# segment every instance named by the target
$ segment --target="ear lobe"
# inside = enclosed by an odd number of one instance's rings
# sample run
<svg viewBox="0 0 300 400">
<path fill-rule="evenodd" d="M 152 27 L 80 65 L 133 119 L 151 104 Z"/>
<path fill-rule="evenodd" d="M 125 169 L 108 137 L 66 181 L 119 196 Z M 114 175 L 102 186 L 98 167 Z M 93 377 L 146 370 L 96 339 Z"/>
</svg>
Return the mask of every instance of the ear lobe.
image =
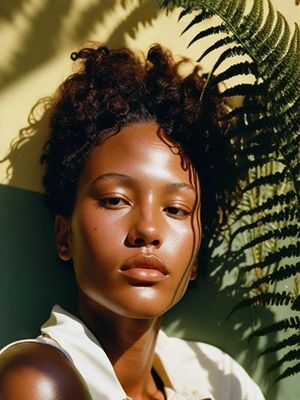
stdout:
<svg viewBox="0 0 300 400">
<path fill-rule="evenodd" d="M 196 280 L 198 273 L 198 267 L 197 260 L 196 260 L 193 265 L 190 277 L 190 279 L 188 280 L 192 281 Z"/>
<path fill-rule="evenodd" d="M 70 239 L 70 223 L 69 219 L 64 217 L 58 214 L 55 218 L 56 243 L 57 253 L 60 259 L 64 261 L 69 261 L 72 257 L 69 241 Z"/>
</svg>

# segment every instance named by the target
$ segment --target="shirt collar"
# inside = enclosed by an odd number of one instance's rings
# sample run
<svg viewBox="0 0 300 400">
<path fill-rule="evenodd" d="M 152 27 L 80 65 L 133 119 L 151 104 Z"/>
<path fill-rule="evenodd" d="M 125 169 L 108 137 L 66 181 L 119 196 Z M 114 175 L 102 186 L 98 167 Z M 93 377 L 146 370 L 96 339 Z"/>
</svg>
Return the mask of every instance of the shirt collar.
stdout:
<svg viewBox="0 0 300 400">
<path fill-rule="evenodd" d="M 87 384 L 94 400 L 100 398 L 104 400 L 131 400 L 124 391 L 105 352 L 96 338 L 88 328 L 81 321 L 58 306 L 54 306 L 49 320 L 41 327 L 41 332 L 56 341 L 69 356 Z M 160 331 L 158 336 L 154 361 L 154 368 L 160 376 L 165 386 L 168 400 L 213 400 L 211 394 L 206 391 L 195 390 L 193 383 L 183 394 L 178 380 L 178 368 L 184 368 L 180 359 L 180 355 L 170 347 L 169 339 L 163 331 Z M 188 382 L 188 372 L 183 369 L 181 376 Z M 101 370 L 98 368 L 101 364 Z M 98 374 L 101 372 L 101 378 Z"/>
<path fill-rule="evenodd" d="M 186 356 L 183 349 L 185 346 L 181 347 L 185 342 L 177 338 L 170 338 L 160 329 L 156 345 L 154 363 L 154 367 L 160 376 L 166 386 L 173 390 L 174 392 L 183 395 L 182 399 L 191 400 L 215 400 L 208 389 L 206 384 L 202 382 L 198 374 L 196 381 L 193 376 L 189 373 L 188 364 L 189 360 L 186 360 Z M 182 342 L 180 348 L 177 345 L 178 342 Z"/>
</svg>

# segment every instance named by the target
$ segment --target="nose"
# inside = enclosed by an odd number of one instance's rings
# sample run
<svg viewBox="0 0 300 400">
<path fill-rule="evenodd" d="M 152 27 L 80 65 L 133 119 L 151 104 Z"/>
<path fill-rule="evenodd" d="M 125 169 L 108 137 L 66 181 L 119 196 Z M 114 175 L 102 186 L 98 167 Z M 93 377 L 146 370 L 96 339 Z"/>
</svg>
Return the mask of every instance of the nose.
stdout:
<svg viewBox="0 0 300 400">
<path fill-rule="evenodd" d="M 140 212 L 135 212 L 135 215 L 132 215 L 132 219 L 126 240 L 126 245 L 129 247 L 154 247 L 159 248 L 162 244 L 163 241 L 161 231 L 162 233 L 162 221 L 160 221 L 159 216 L 155 214 L 155 212 L 149 208 L 144 210 L 140 210 Z"/>
</svg>

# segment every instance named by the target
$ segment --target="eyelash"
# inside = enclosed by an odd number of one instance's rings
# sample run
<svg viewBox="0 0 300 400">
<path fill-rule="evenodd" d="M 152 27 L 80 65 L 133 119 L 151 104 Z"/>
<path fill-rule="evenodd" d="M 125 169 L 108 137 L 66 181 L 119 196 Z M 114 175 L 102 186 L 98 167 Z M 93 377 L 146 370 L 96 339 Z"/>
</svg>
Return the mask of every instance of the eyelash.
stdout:
<svg viewBox="0 0 300 400">
<path fill-rule="evenodd" d="M 191 215 L 191 213 L 190 211 L 185 209 L 181 207 L 174 206 L 170 206 L 165 208 L 164 207 L 164 212 L 165 211 L 169 214 L 173 216 L 178 218 L 179 219 L 183 219 Z M 174 211 L 175 210 L 176 212 L 179 211 L 179 214 L 176 214 L 172 212 L 170 212 L 170 210 Z"/>
<path fill-rule="evenodd" d="M 113 210 L 115 209 L 119 209 L 131 205 L 131 203 L 127 200 L 121 197 L 116 196 L 113 196 L 109 197 L 105 197 L 101 199 L 97 202 L 97 205 L 101 207 Z M 182 219 L 189 217 L 192 213 L 191 211 L 181 206 L 177 206 L 173 205 L 175 206 L 170 206 L 166 207 L 163 209 L 167 214 L 172 216 L 173 218 Z M 123 204 L 119 205 L 121 201 Z"/>
<path fill-rule="evenodd" d="M 130 205 L 129 201 L 126 200 L 121 197 L 116 196 L 113 196 L 109 197 L 105 197 L 99 200 L 98 203 L 98 204 L 102 207 L 110 209 L 114 209 L 120 207 L 120 204 L 113 204 L 113 202 L 117 200 L 118 202 L 121 201 L 124 203 L 122 206 L 127 205 L 125 206 Z M 108 203 L 111 202 L 110 204 Z"/>
</svg>

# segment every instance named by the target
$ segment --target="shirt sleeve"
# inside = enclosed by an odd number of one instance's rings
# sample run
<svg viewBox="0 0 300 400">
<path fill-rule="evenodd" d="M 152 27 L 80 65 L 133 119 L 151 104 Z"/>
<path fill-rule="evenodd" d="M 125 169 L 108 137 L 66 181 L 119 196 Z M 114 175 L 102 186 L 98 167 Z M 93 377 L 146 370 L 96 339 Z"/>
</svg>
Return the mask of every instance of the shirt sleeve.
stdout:
<svg viewBox="0 0 300 400">
<path fill-rule="evenodd" d="M 216 400 L 220 399 L 243 400 L 265 400 L 261 390 L 251 377 L 248 374 L 243 367 L 227 354 L 221 350 L 213 346 L 204 343 L 190 342 L 194 348 L 196 348 L 195 354 L 198 355 L 198 361 L 201 369 L 207 370 L 207 381 Z"/>
<path fill-rule="evenodd" d="M 242 366 L 241 366 L 234 360 L 228 355 L 224 353 L 225 374 L 231 382 L 231 391 L 232 399 L 253 400 L 264 400 L 264 397 L 259 387 L 254 381 L 248 374 Z M 240 392 L 240 396 L 235 395 Z"/>
</svg>

